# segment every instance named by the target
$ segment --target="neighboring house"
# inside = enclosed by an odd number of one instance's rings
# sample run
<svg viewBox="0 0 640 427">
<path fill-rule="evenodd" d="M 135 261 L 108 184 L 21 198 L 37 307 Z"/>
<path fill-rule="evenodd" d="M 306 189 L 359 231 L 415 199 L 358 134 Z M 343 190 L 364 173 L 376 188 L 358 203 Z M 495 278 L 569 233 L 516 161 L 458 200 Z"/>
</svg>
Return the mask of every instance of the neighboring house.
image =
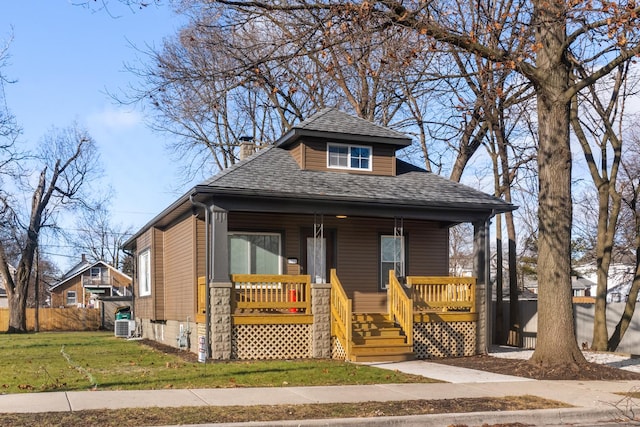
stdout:
<svg viewBox="0 0 640 427">
<path fill-rule="evenodd" d="M 572 275 L 571 277 L 572 287 L 572 297 L 589 297 L 595 294 L 595 283 L 585 277 Z M 538 288 L 538 283 L 536 278 L 526 278 L 523 286 L 526 291 L 532 293 L 537 300 Z"/>
<path fill-rule="evenodd" d="M 50 287 L 51 299 L 51 307 L 81 307 L 98 308 L 100 297 L 122 296 L 131 295 L 132 278 L 103 261 L 89 262 L 83 253 L 81 261 L 72 268 L 56 283 Z"/>
<path fill-rule="evenodd" d="M 626 302 L 628 297 L 635 274 L 635 265 L 623 263 L 612 263 L 609 268 L 607 287 L 607 302 Z M 594 297 L 597 293 L 597 269 L 595 264 L 591 263 L 580 266 L 575 268 L 590 285 L 590 295 Z"/>
<path fill-rule="evenodd" d="M 139 335 L 201 352 L 204 346 L 211 358 L 336 357 L 352 358 L 364 341 L 353 322 L 371 323 L 378 319 L 397 319 L 391 306 L 397 303 L 396 280 L 389 275 L 390 269 L 401 282 L 411 282 L 412 276 L 431 277 L 447 283 L 449 271 L 449 227 L 464 222 L 473 223 L 478 285 L 484 285 L 488 262 L 486 234 L 489 219 L 495 214 L 516 209 L 512 204 L 426 171 L 396 158 L 396 151 L 412 144 L 407 136 L 334 109 L 325 109 L 287 131 L 274 145 L 261 150 L 186 192 L 127 241 L 123 248 L 135 253 L 135 314 Z M 450 354 L 476 352 L 476 320 L 486 318 L 484 299 L 476 308 L 474 287 L 467 287 L 449 312 L 441 300 L 437 316 L 423 314 L 422 323 L 466 318 L 461 330 L 449 327 L 434 344 L 412 342 L 412 323 L 418 317 L 406 317 L 401 336 L 409 349 L 430 357 L 435 350 L 448 354 L 447 332 L 470 338 L 473 348 L 461 344 Z M 183 341 L 192 330 L 198 332 L 199 340 Z M 344 327 L 339 344 L 336 340 L 338 323 Z M 429 327 L 413 328 L 418 336 Z M 446 284 L 441 289 L 453 290 L 457 284 Z M 302 283 L 302 287 L 290 287 L 292 282 Z M 461 282 L 476 284 L 469 277 Z"/>
<path fill-rule="evenodd" d="M 6 288 L 6 282 L 2 273 L 0 271 L 0 308 L 8 308 L 9 304 L 8 303 L 8 298 Z M 9 269 L 12 275 L 15 275 L 15 268 L 10 265 L 9 264 Z"/>
</svg>

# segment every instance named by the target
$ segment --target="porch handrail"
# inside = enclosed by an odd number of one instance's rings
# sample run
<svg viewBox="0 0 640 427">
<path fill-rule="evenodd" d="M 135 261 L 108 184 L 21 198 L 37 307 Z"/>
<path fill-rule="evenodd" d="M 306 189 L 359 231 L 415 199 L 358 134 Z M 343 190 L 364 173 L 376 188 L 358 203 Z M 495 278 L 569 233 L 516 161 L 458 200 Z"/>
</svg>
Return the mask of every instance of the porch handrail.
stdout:
<svg viewBox="0 0 640 427">
<path fill-rule="evenodd" d="M 476 291 L 476 277 L 434 276 L 407 276 L 407 283 L 411 290 L 411 294 L 414 304 L 414 310 L 421 311 L 448 311 L 449 309 L 467 311 L 473 314 L 476 310 L 475 297 Z"/>
<path fill-rule="evenodd" d="M 394 270 L 389 270 L 389 284 L 387 289 L 388 309 L 390 320 L 397 322 L 405 333 L 408 345 L 413 345 L 413 301 L 407 294 L 395 275 Z"/>
<path fill-rule="evenodd" d="M 335 269 L 331 269 L 330 273 L 331 293 L 331 315 L 332 335 L 337 337 L 345 351 L 346 360 L 349 360 L 351 353 L 352 331 L 352 300 L 348 298 L 346 293 L 338 277 Z"/>
<path fill-rule="evenodd" d="M 309 275 L 271 275 L 249 274 L 232 274 L 231 279 L 236 297 L 231 299 L 238 309 L 287 310 L 294 312 L 303 312 L 307 314 L 311 314 L 311 281 Z"/>
</svg>

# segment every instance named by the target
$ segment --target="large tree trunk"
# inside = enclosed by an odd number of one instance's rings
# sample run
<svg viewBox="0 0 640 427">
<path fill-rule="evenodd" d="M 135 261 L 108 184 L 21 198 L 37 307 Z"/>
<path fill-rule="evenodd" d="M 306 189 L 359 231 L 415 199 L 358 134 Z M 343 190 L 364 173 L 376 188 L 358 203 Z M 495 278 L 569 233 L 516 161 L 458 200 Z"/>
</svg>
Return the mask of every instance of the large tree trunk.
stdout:
<svg viewBox="0 0 640 427">
<path fill-rule="evenodd" d="M 10 316 L 9 317 L 8 333 L 23 333 L 27 332 L 26 317 L 26 292 L 16 292 L 8 298 Z"/>
<path fill-rule="evenodd" d="M 575 337 L 570 270 L 572 210 L 571 189 L 571 157 L 569 133 L 570 114 L 569 101 L 566 97 L 569 81 L 569 65 L 564 53 L 563 44 L 566 40 L 565 7 L 564 1 L 536 1 L 534 13 L 538 20 L 536 40 L 541 48 L 535 53 L 538 70 L 536 86 L 539 135 L 538 164 L 539 174 L 539 192 L 538 217 L 539 221 L 538 300 L 538 331 L 545 331 L 538 334 L 536 346 L 531 362 L 546 366 L 573 363 L 585 363 L 585 359 L 578 347 Z"/>
</svg>

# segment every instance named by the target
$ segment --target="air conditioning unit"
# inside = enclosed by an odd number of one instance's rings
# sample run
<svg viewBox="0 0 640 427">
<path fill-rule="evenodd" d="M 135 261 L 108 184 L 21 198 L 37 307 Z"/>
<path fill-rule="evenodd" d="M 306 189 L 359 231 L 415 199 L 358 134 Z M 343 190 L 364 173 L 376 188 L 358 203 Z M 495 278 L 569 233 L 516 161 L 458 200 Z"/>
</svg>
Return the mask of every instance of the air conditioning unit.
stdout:
<svg viewBox="0 0 640 427">
<path fill-rule="evenodd" d="M 135 320 L 119 319 L 121 320 L 115 320 L 115 324 L 114 329 L 116 337 L 122 337 L 126 338 L 134 336 L 135 331 Z"/>
</svg>

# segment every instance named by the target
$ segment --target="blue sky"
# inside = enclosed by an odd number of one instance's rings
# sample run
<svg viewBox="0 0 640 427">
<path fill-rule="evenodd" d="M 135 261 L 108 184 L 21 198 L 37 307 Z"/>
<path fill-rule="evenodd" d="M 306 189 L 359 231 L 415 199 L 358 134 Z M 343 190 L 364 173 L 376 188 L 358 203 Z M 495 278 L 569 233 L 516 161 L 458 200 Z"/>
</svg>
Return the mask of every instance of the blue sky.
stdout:
<svg viewBox="0 0 640 427">
<path fill-rule="evenodd" d="M 16 81 L 5 88 L 8 106 L 24 129 L 22 141 L 33 147 L 52 126 L 63 128 L 75 121 L 84 126 L 98 143 L 105 172 L 104 184 L 112 187 L 115 193 L 111 209 L 114 222 L 138 229 L 186 190 L 184 184 L 176 189 L 178 167 L 165 150 L 168 136 L 150 131 L 144 123 L 144 114 L 140 108 L 118 106 L 107 94 L 137 83 L 135 76 L 125 70 L 124 63 L 135 63 L 140 54 L 132 46 L 160 46 L 163 38 L 175 34 L 182 21 L 167 8 L 151 6 L 140 10 L 132 10 L 112 1 L 110 13 L 92 10 L 75 5 L 70 0 L 40 0 L 35 1 L 5 1 L 0 8 L 0 43 L 4 44 L 13 34 L 13 40 L 9 47 L 9 66 L 1 70 L 5 76 Z"/>
</svg>

